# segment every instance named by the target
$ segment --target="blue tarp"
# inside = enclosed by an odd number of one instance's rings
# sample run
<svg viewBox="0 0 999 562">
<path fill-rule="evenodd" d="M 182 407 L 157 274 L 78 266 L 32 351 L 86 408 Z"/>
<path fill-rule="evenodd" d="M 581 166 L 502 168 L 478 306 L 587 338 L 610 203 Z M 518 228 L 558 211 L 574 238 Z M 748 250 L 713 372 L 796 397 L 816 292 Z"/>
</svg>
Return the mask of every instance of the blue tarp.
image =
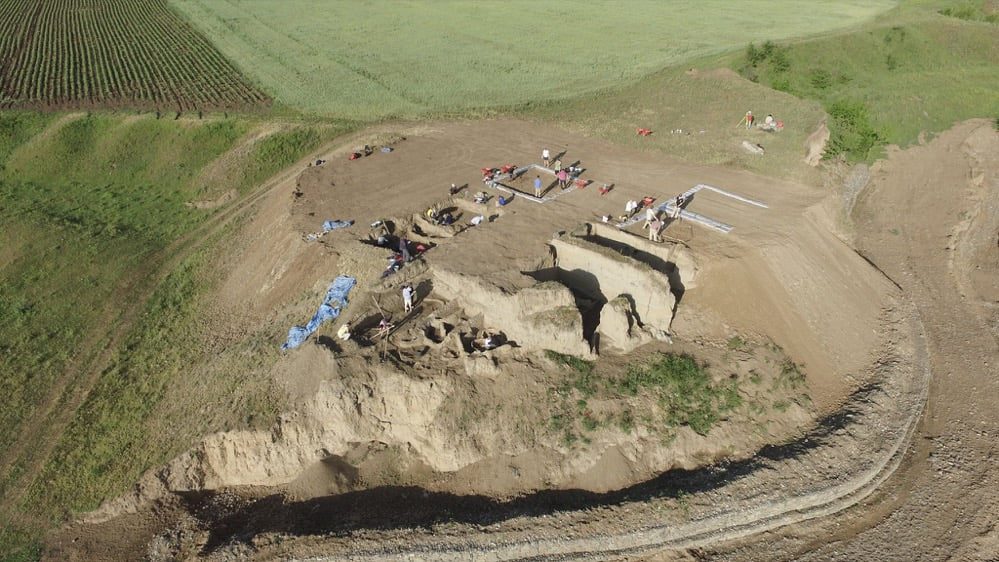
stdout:
<svg viewBox="0 0 999 562">
<path fill-rule="evenodd" d="M 350 227 L 354 224 L 354 220 L 326 220 L 322 225 L 322 230 L 319 232 L 311 233 L 306 236 L 306 240 L 311 241 L 315 241 L 331 231 L 334 230 Z"/>
<path fill-rule="evenodd" d="M 352 225 L 354 221 L 352 220 L 326 220 L 323 224 L 322 228 L 324 232 L 328 232 L 335 229 L 346 228 Z"/>
<path fill-rule="evenodd" d="M 282 345 L 281 350 L 294 349 L 301 345 L 325 321 L 337 318 L 343 309 L 348 303 L 347 297 L 349 292 L 356 284 L 356 278 L 341 275 L 336 278 L 329 287 L 322 304 L 306 326 L 295 326 L 290 329 L 286 343 Z"/>
</svg>

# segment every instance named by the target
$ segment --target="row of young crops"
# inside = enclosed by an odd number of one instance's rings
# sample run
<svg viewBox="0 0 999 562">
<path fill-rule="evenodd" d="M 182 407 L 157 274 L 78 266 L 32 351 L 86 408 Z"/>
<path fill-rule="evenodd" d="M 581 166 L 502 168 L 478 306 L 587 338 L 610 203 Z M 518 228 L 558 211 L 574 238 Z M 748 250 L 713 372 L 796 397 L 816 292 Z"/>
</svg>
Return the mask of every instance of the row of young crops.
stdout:
<svg viewBox="0 0 999 562">
<path fill-rule="evenodd" d="M 252 84 L 215 48 L 162 0 L 0 0 L 0 107 L 60 108 L 65 107 L 134 107 L 184 111 L 246 108 L 269 103 L 269 98 Z"/>
</svg>

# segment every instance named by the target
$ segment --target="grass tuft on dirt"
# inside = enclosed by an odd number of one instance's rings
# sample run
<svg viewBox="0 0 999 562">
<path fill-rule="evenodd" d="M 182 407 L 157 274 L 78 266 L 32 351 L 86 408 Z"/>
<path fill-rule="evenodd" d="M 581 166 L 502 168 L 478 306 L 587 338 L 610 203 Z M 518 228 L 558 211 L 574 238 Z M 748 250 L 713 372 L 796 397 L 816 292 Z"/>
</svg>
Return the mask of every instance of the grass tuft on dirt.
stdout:
<svg viewBox="0 0 999 562">
<path fill-rule="evenodd" d="M 706 435 L 723 414 L 739 407 L 742 402 L 738 389 L 738 381 L 733 379 L 720 383 L 712 381 L 706 370 L 706 366 L 698 363 L 694 357 L 686 354 L 661 353 L 655 355 L 646 361 L 631 365 L 624 376 L 610 382 L 619 393 L 626 396 L 635 396 L 641 393 L 649 393 L 656 398 L 661 408 L 665 427 L 672 428 L 686 425 L 701 435 Z"/>
<path fill-rule="evenodd" d="M 623 374 L 603 373 L 593 362 L 547 350 L 545 355 L 568 372 L 554 391 L 561 402 L 552 417 L 550 425 L 554 431 L 562 433 L 564 442 L 567 446 L 579 440 L 576 430 L 581 428 L 582 435 L 606 426 L 617 426 L 621 431 L 631 432 L 636 424 L 634 408 L 635 400 L 654 403 L 653 412 L 647 412 L 651 419 L 657 419 L 663 434 L 669 436 L 679 427 L 687 426 L 700 435 L 707 435 L 713 426 L 727 414 L 739 408 L 743 404 L 739 378 L 731 377 L 718 381 L 709 373 L 707 365 L 700 363 L 690 354 L 656 353 L 644 360 L 631 363 Z M 598 401 L 603 405 L 598 413 L 595 405 Z"/>
</svg>

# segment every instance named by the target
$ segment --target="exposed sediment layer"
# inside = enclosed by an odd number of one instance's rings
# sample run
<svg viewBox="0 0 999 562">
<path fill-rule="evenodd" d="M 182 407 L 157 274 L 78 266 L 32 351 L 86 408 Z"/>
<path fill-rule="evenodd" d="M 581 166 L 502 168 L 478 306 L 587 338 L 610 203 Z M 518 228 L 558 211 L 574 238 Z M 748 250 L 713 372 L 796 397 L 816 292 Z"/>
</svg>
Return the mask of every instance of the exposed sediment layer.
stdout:
<svg viewBox="0 0 999 562">
<path fill-rule="evenodd" d="M 616 504 L 558 514 L 544 519 L 513 517 L 500 523 L 472 529 L 458 523 L 436 527 L 433 533 L 413 530 L 372 534 L 349 544 L 331 541 L 311 552 L 311 560 L 389 560 L 410 555 L 438 560 L 512 560 L 533 557 L 558 557 L 562 559 L 604 559 L 610 555 L 633 554 L 672 548 L 690 548 L 734 539 L 840 511 L 866 498 L 898 468 L 924 408 L 931 375 L 928 364 L 925 336 L 918 312 L 909 304 L 899 302 L 885 328 L 889 333 L 876 377 L 852 397 L 841 411 L 822 420 L 817 429 L 802 438 L 784 445 L 764 448 L 754 459 L 677 475 L 642 496 Z M 592 527 L 596 521 L 614 520 L 619 533 Z M 677 495 L 684 497 L 682 509 L 677 507 Z"/>
</svg>

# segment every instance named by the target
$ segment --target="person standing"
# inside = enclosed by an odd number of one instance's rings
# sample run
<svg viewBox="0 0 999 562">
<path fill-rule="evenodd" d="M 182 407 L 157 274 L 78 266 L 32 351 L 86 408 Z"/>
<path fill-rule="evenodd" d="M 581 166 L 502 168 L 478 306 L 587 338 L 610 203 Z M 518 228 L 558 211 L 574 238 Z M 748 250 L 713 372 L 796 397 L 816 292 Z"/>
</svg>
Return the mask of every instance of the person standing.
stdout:
<svg viewBox="0 0 999 562">
<path fill-rule="evenodd" d="M 534 187 L 535 197 L 541 198 L 542 194 L 542 181 L 539 174 L 537 175 L 534 181 Z"/>
<path fill-rule="evenodd" d="M 660 233 L 664 225 L 664 221 L 656 217 L 650 224 L 649 231 L 649 240 L 655 242 L 661 242 Z"/>
<path fill-rule="evenodd" d="M 746 129 L 751 129 L 753 125 L 754 117 L 751 111 L 752 110 L 748 111 L 747 111 L 744 117 L 745 125 L 746 125 Z"/>
<path fill-rule="evenodd" d="M 409 243 L 408 238 L 402 237 L 399 243 L 399 250 L 402 255 L 402 260 L 407 263 L 412 261 L 412 257 L 409 250 Z"/>
<path fill-rule="evenodd" d="M 565 190 L 568 186 L 568 175 L 565 170 L 561 170 L 557 172 L 558 183 L 560 188 Z"/>
<path fill-rule="evenodd" d="M 637 201 L 633 200 L 629 200 L 625 206 L 625 215 L 630 218 L 638 211 L 639 205 Z"/>
<path fill-rule="evenodd" d="M 674 205 L 670 217 L 671 219 L 676 220 L 680 219 L 682 210 L 683 210 L 684 198 L 682 194 L 675 197 Z"/>
<path fill-rule="evenodd" d="M 557 175 L 562 169 L 562 163 L 560 159 L 556 159 L 554 163 L 554 171 Z"/>
<path fill-rule="evenodd" d="M 643 225 L 642 229 L 650 228 L 651 224 L 657 217 L 657 213 L 653 207 L 650 206 L 646 208 L 646 219 Z"/>
<path fill-rule="evenodd" d="M 409 313 L 413 310 L 413 306 L 414 288 L 409 284 L 405 284 L 402 288 L 401 292 L 404 303 L 405 312 Z"/>
<path fill-rule="evenodd" d="M 550 152 L 548 148 L 544 148 L 542 152 L 542 157 L 543 163 L 545 168 L 549 167 L 551 158 L 550 157 Z"/>
</svg>

